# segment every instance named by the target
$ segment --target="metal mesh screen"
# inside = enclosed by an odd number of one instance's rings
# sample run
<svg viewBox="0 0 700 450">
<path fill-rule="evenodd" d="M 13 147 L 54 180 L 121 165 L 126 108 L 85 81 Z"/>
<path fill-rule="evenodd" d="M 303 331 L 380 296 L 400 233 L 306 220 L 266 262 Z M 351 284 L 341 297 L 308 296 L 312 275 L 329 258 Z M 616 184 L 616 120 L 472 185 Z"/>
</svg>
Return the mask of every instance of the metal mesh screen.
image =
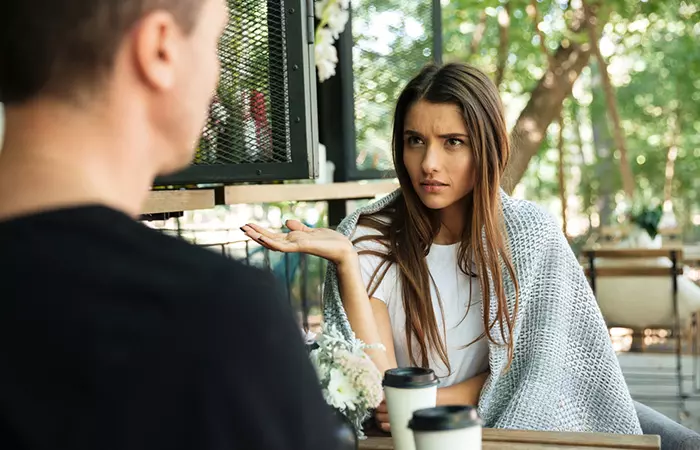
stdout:
<svg viewBox="0 0 700 450">
<path fill-rule="evenodd" d="M 228 0 L 230 13 L 229 22 L 220 42 L 221 74 L 216 94 L 210 107 L 210 114 L 195 155 L 194 165 L 240 164 L 253 163 L 283 163 L 291 161 L 287 67 L 285 8 L 283 0 Z"/>
<path fill-rule="evenodd" d="M 403 87 L 427 63 L 433 59 L 432 2 L 415 0 L 384 0 L 380 2 L 372 0 L 352 0 L 352 11 L 354 99 L 356 135 L 356 167 L 360 170 L 393 170 L 391 151 L 391 134 L 394 105 Z"/>
</svg>

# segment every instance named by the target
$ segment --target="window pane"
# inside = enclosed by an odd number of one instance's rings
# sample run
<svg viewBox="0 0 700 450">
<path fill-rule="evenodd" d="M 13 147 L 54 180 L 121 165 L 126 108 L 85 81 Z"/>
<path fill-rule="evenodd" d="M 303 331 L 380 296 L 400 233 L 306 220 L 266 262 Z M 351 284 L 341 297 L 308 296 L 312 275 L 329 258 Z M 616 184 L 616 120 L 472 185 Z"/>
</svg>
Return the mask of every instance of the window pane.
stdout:
<svg viewBox="0 0 700 450">
<path fill-rule="evenodd" d="M 403 87 L 424 65 L 432 60 L 432 2 L 423 0 L 354 0 L 352 18 L 354 94 L 356 137 L 356 165 L 359 170 L 393 170 L 391 151 L 391 133 L 394 105 Z"/>
</svg>

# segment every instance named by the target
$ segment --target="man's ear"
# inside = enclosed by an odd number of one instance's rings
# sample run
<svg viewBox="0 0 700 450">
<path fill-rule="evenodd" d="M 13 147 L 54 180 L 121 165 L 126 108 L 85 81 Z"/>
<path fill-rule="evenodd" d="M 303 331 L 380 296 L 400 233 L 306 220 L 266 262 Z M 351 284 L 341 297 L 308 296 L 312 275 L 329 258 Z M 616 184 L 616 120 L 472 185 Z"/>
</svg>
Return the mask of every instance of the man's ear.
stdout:
<svg viewBox="0 0 700 450">
<path fill-rule="evenodd" d="M 175 68 L 179 56 L 178 52 L 182 37 L 181 32 L 174 18 L 170 13 L 163 11 L 156 11 L 143 17 L 133 31 L 133 56 L 137 71 L 145 83 L 155 90 L 169 90 L 175 83 L 176 72 Z"/>
</svg>

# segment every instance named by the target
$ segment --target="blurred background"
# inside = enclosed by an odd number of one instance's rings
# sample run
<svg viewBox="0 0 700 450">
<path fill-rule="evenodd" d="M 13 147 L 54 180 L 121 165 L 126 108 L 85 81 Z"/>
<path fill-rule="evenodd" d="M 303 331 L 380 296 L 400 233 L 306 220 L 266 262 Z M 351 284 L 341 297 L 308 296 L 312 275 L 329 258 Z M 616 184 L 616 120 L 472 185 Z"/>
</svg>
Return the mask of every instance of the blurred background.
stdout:
<svg viewBox="0 0 700 450">
<path fill-rule="evenodd" d="M 230 0 L 231 20 L 221 44 L 222 76 L 193 166 L 182 174 L 157 180 L 143 219 L 145 224 L 246 262 L 272 270 L 284 286 L 303 328 L 319 330 L 325 262 L 301 255 L 275 255 L 246 240 L 239 228 L 249 221 L 280 230 L 287 219 L 298 218 L 310 226 L 335 226 L 350 211 L 395 189 L 390 140 L 394 103 L 405 84 L 428 62 L 467 62 L 484 70 L 499 87 L 514 148 L 503 189 L 544 206 L 557 219 L 591 282 L 635 398 L 657 405 L 670 416 L 700 431 L 696 312 L 700 310 L 700 46 L 700 3 L 692 0 L 336 0 L 315 0 L 313 11 L 306 11 L 306 1 Z M 0 104 L 0 142 L 4 131 Z"/>
</svg>

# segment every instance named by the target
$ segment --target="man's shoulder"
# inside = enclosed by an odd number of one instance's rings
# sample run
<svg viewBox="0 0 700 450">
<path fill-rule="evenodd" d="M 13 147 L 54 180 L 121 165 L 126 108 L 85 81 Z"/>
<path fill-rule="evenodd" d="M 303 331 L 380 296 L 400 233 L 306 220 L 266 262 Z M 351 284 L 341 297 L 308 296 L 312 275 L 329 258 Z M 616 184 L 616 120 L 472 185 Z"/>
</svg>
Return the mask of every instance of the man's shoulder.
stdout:
<svg viewBox="0 0 700 450">
<path fill-rule="evenodd" d="M 180 238 L 168 236 L 161 236 L 162 242 L 158 248 L 161 249 L 169 247 L 171 255 L 175 260 L 173 264 L 187 270 L 190 282 L 198 281 L 209 286 L 213 290 L 219 291 L 226 290 L 242 290 L 249 288 L 256 287 L 267 290 L 274 284 L 274 278 L 272 274 L 262 269 L 225 255 L 221 250 L 213 247 L 204 247 L 192 244 Z"/>
<path fill-rule="evenodd" d="M 275 326 L 292 317 L 291 305 L 286 302 L 278 281 L 271 272 L 223 255 L 214 250 L 197 246 L 176 237 L 164 236 L 159 241 L 170 244 L 159 248 L 170 247 L 166 253 L 171 260 L 157 267 L 151 264 L 145 268 L 154 273 L 155 282 L 148 281 L 148 286 L 162 291 L 164 301 L 178 318 L 186 321 L 182 329 L 182 333 L 204 333 L 203 339 L 218 348 L 213 342 L 223 342 L 253 334 L 262 323 L 269 323 Z M 171 280 L 166 283 L 156 280 Z"/>
<path fill-rule="evenodd" d="M 33 267 L 47 278 L 57 279 L 66 290 L 81 291 L 83 284 L 78 280 L 88 280 L 93 289 L 114 293 L 117 285 L 120 292 L 127 292 L 136 297 L 149 296 L 164 299 L 192 298 L 203 299 L 218 296 L 217 292 L 251 289 L 256 286 L 264 291 L 272 275 L 223 255 L 220 247 L 205 248 L 191 243 L 182 238 L 137 222 L 121 213 L 104 207 L 78 207 L 29 215 L 0 225 L 0 241 L 6 244 L 4 250 L 11 255 L 16 255 L 15 264 L 8 270 L 22 273 Z M 50 260 L 56 263 L 36 266 L 36 260 Z M 64 280 L 72 280 L 70 284 Z"/>
</svg>

